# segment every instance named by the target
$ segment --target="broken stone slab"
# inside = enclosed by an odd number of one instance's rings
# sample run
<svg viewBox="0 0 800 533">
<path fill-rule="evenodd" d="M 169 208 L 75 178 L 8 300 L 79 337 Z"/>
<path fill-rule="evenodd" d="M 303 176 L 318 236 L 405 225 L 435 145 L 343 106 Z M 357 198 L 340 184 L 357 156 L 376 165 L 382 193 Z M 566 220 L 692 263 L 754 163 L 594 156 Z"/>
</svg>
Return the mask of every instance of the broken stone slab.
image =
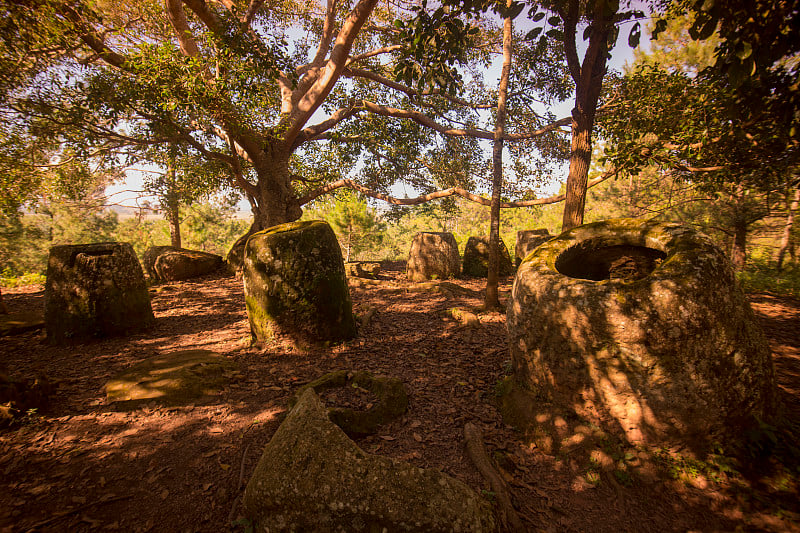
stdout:
<svg viewBox="0 0 800 533">
<path fill-rule="evenodd" d="M 155 321 L 142 268 L 130 243 L 107 242 L 103 243 L 53 246 L 50 250 L 45 291 L 45 319 L 48 342 L 56 344 L 89 338 L 129 334 L 149 327 Z"/>
<path fill-rule="evenodd" d="M 316 220 L 282 224 L 254 234 L 248 239 L 245 252 L 243 278 L 245 299 L 252 336 L 255 341 L 269 340 L 277 334 L 286 336 L 301 343 L 349 340 L 356 335 L 356 325 L 340 247 L 334 233 L 326 221 Z"/>
<path fill-rule="evenodd" d="M 509 301 L 507 326 L 516 389 L 533 395 L 537 401 L 575 410 L 575 414 L 634 444 L 689 447 L 701 454 L 712 442 L 729 443 L 777 418 L 778 405 L 774 371 L 769 347 L 725 254 L 707 237 L 684 225 L 634 219 L 617 219 L 577 227 L 539 246 L 521 262 Z"/>
<path fill-rule="evenodd" d="M 44 319 L 44 315 L 40 312 L 22 312 L 20 313 L 0 314 L 0 337 L 20 334 L 30 331 L 35 331 L 44 328 L 45 324 Z"/>
<path fill-rule="evenodd" d="M 374 406 L 365 411 L 336 407 L 328 408 L 328 414 L 331 421 L 343 429 L 346 434 L 352 437 L 366 436 L 377 432 L 380 426 L 389 422 L 405 413 L 408 405 L 408 400 L 405 388 L 401 380 L 394 378 L 373 375 L 365 371 L 353 371 L 341 370 L 324 375 L 300 388 L 290 400 L 290 408 L 294 406 L 305 391 L 312 388 L 317 394 L 333 388 L 352 387 L 360 387 L 374 394 L 378 400 Z"/>
<path fill-rule="evenodd" d="M 211 273 L 222 267 L 224 259 L 219 255 L 197 250 L 191 250 L 169 246 L 155 246 L 147 249 L 144 254 L 143 259 L 144 267 L 151 280 L 158 282 L 179 281 L 201 276 Z"/>
<path fill-rule="evenodd" d="M 422 281 L 434 279 L 446 279 L 460 276 L 460 259 L 457 243 L 453 234 L 446 232 L 420 232 L 415 235 L 412 241 L 407 264 L 407 276 L 410 281 Z"/>
<path fill-rule="evenodd" d="M 488 273 L 489 247 L 489 236 L 471 236 L 467 241 L 464 252 L 462 270 L 463 276 L 482 277 L 487 277 Z M 499 244 L 499 276 L 504 277 L 513 274 L 513 265 L 507 248 L 504 242 L 500 239 Z"/>
<path fill-rule="evenodd" d="M 521 262 L 529 253 L 552 237 L 547 229 L 536 229 L 534 230 L 521 230 L 517 231 L 517 240 L 515 246 L 515 265 L 518 267 Z"/>
<path fill-rule="evenodd" d="M 231 376 L 237 374 L 237 365 L 229 359 L 209 350 L 185 350 L 164 354 L 146 359 L 132 366 L 106 383 L 104 387 L 108 403 L 116 402 L 118 407 L 131 408 L 153 401 L 165 405 L 179 405 L 193 402 L 202 397 L 218 394 L 229 381 Z"/>
<path fill-rule="evenodd" d="M 244 501 L 246 512 L 258 531 L 306 531 L 329 532 L 339 531 L 446 532 L 487 532 L 497 530 L 491 506 L 465 484 L 434 469 L 422 469 L 395 459 L 365 453 L 335 424 L 328 419 L 327 411 L 312 389 L 306 389 L 268 444 L 245 490 Z"/>
<path fill-rule="evenodd" d="M 346 272 L 348 276 L 370 279 L 377 279 L 377 278 L 381 271 L 381 266 L 379 262 L 370 262 L 360 261 L 354 262 L 353 261 L 345 263 Z"/>
</svg>

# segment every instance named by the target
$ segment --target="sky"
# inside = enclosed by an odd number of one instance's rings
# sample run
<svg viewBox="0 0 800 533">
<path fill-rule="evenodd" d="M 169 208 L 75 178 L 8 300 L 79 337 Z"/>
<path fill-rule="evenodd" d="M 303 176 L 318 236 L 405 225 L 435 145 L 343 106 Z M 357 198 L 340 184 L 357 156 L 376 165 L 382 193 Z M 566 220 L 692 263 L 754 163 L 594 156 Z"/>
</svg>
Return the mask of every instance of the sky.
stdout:
<svg viewBox="0 0 800 533">
<path fill-rule="evenodd" d="M 109 197 L 109 203 L 131 207 L 140 207 L 144 201 L 148 201 L 152 204 L 156 204 L 157 200 L 151 196 L 144 196 L 142 191 L 144 171 L 159 171 L 157 167 L 153 166 L 149 167 L 144 166 L 126 171 L 126 179 L 107 188 L 106 192 Z M 627 45 L 627 37 L 630 25 L 626 24 L 621 29 L 617 44 L 613 50 L 609 67 L 620 72 L 625 65 L 633 61 L 633 50 Z M 399 197 L 412 197 L 420 194 L 416 190 L 403 184 L 397 184 L 391 188 L 391 195 Z M 571 101 L 567 101 L 553 111 L 557 117 L 564 117 L 569 115 L 572 105 Z M 556 194 L 564 181 L 557 181 L 544 188 L 543 194 Z M 237 207 L 239 211 L 250 213 L 250 206 L 246 199 L 242 198 Z M 491 72 L 495 72 L 494 78 L 499 79 L 499 61 L 490 67 L 487 79 L 491 79 Z M 643 30 L 640 48 L 649 49 L 649 35 Z M 312 118 L 311 124 L 316 123 L 326 118 L 319 110 Z M 488 158 L 491 151 L 490 141 L 483 143 Z M 568 167 L 565 163 L 562 171 L 565 181 Z M 579 55 L 584 51 L 579 50 Z"/>
</svg>

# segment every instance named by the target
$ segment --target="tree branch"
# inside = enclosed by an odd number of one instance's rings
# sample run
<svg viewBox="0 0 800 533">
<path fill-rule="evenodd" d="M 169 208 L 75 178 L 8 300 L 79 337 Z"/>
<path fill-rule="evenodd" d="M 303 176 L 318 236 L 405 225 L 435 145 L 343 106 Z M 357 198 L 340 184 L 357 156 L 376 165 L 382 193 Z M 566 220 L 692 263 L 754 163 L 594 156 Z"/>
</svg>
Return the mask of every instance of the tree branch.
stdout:
<svg viewBox="0 0 800 533">
<path fill-rule="evenodd" d="M 361 28 L 375 7 L 377 0 L 359 0 L 353 10 L 345 21 L 336 39 L 329 59 L 322 74 L 300 100 L 289 118 L 289 126 L 284 138 L 286 148 L 293 146 L 303 127 L 330 92 L 340 76 L 347 60 L 354 41 Z"/>
<path fill-rule="evenodd" d="M 419 124 L 434 130 L 444 135 L 475 138 L 491 140 L 495 137 L 492 132 L 473 128 L 451 128 L 438 123 L 425 114 L 415 111 L 388 107 L 364 100 L 363 105 L 366 110 L 375 114 L 389 117 L 413 120 Z M 522 133 L 504 134 L 503 140 L 523 140 L 537 137 L 553 131 L 572 122 L 572 117 L 565 117 L 539 129 Z"/>
<path fill-rule="evenodd" d="M 448 94 L 438 89 L 434 89 L 429 91 L 420 92 L 414 89 L 373 72 L 358 68 L 346 67 L 343 72 L 343 75 L 349 77 L 357 77 L 371 80 L 403 93 L 413 98 L 414 97 L 436 95 L 443 97 L 453 103 L 474 109 L 490 109 L 494 107 L 492 104 L 473 104 L 467 101 Z"/>
<path fill-rule="evenodd" d="M 321 196 L 337 189 L 347 187 L 362 193 L 367 196 L 381 200 L 394 205 L 417 205 L 445 197 L 456 195 L 476 203 L 486 206 L 491 206 L 491 200 L 475 194 L 458 187 L 454 187 L 411 198 L 398 198 L 375 191 L 350 179 L 343 179 L 328 184 L 310 192 L 298 199 L 299 205 L 304 205 Z M 507 202 L 501 202 L 501 208 L 507 209 L 559 203 L 565 199 L 565 194 L 544 198 Z M 618 174 L 618 170 L 612 169 L 588 182 L 587 189 L 595 186 Z"/>
<path fill-rule="evenodd" d="M 182 52 L 186 56 L 195 58 L 200 56 L 200 52 L 196 42 L 192 34 L 182 5 L 181 0 L 165 0 L 165 5 L 168 18 L 174 30 Z"/>
</svg>

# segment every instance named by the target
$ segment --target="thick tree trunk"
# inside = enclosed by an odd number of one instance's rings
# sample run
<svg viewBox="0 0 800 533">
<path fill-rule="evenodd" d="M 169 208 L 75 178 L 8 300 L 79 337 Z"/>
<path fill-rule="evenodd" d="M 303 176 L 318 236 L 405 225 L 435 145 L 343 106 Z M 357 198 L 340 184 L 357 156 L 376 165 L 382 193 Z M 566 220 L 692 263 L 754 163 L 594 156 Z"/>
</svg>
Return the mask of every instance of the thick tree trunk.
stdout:
<svg viewBox="0 0 800 533">
<path fill-rule="evenodd" d="M 7 307 L 3 300 L 2 293 L 1 289 L 0 291 L 0 314 L 8 314 L 9 312 Z"/>
<path fill-rule="evenodd" d="M 491 200 L 490 213 L 489 250 L 487 281 L 485 295 L 484 306 L 487 310 L 501 309 L 498 292 L 499 274 L 499 248 L 500 206 L 503 176 L 502 156 L 503 146 L 503 137 L 506 118 L 506 104 L 511 65 L 513 27 L 511 18 L 504 18 L 503 40 L 503 61 L 498 91 L 497 112 L 493 145 L 492 196 Z M 506 2 L 510 6 L 511 2 Z"/>
<path fill-rule="evenodd" d="M 288 163 L 291 152 L 275 149 L 266 151 L 270 152 L 268 160 L 256 166 L 256 170 L 258 179 L 256 201 L 257 207 L 254 211 L 254 223 L 260 230 L 280 224 L 295 221 L 302 215 L 302 210 L 292 189 Z"/>
<path fill-rule="evenodd" d="M 786 221 L 780 246 L 777 257 L 777 269 L 779 272 L 782 270 L 784 258 L 786 253 L 789 249 L 792 242 L 791 239 L 791 235 L 793 226 L 794 214 L 800 203 L 800 186 L 795 191 L 794 196 L 789 206 Z"/>
</svg>

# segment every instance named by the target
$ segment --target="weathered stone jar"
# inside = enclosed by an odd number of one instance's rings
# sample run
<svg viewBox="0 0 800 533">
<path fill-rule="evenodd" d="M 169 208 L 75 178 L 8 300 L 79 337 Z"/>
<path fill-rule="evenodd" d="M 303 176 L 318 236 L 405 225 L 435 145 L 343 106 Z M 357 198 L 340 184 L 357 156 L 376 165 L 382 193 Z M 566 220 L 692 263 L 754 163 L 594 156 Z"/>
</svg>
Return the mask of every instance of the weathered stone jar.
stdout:
<svg viewBox="0 0 800 533">
<path fill-rule="evenodd" d="M 48 342 L 53 343 L 136 332 L 152 324 L 154 317 L 146 284 L 141 266 L 130 243 L 107 242 L 103 243 L 53 246 L 50 251 L 45 292 L 45 319 Z"/>
<path fill-rule="evenodd" d="M 776 413 L 776 394 L 770 350 L 725 255 L 706 237 L 683 225 L 620 219 L 579 226 L 540 246 L 520 264 L 508 308 L 508 332 L 516 386 L 528 390 L 541 400 L 570 408 L 577 414 L 619 434 L 632 443 L 700 445 L 742 432 L 761 420 L 770 420 Z"/>
<path fill-rule="evenodd" d="M 463 258 L 462 272 L 464 276 L 483 277 L 487 277 L 488 273 L 489 251 L 489 236 L 470 236 L 466 242 Z M 499 244 L 498 268 L 500 277 L 510 276 L 513 272 L 513 265 L 507 248 L 504 242 L 500 239 Z"/>
<path fill-rule="evenodd" d="M 460 259 L 457 243 L 453 234 L 446 232 L 420 232 L 415 235 L 412 241 L 407 266 L 408 279 L 412 281 L 421 281 L 433 279 L 445 279 L 456 277 L 460 274 Z"/>
<path fill-rule="evenodd" d="M 316 220 L 282 224 L 254 234 L 248 239 L 245 249 L 243 279 L 247 312 L 253 338 L 258 341 L 271 339 L 275 334 L 285 335 L 301 343 L 348 340 L 357 334 L 341 251 L 333 231 L 325 221 Z"/>
</svg>

